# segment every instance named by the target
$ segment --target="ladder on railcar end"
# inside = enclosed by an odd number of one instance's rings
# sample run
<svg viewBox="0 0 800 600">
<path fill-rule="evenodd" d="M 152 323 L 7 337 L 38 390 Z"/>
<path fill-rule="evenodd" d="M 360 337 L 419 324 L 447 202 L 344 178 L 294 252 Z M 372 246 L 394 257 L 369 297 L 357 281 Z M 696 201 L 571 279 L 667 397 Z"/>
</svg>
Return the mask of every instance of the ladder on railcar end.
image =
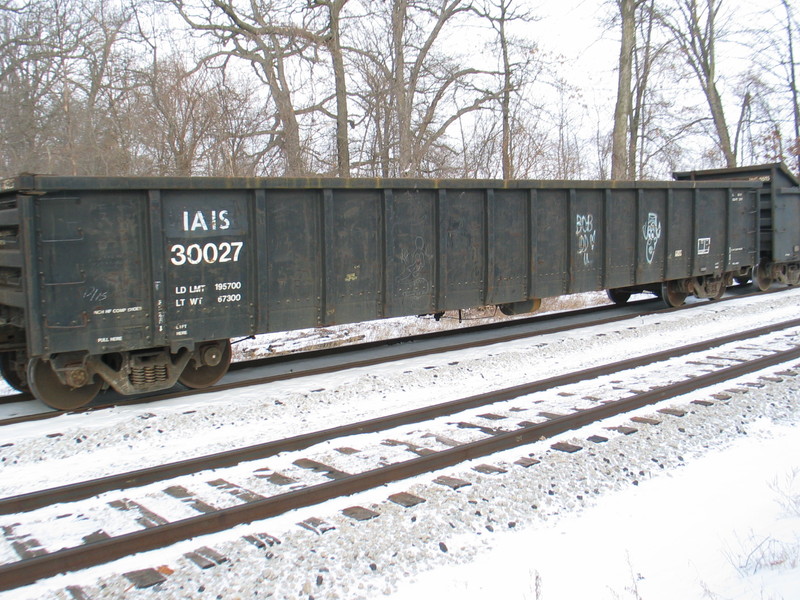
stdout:
<svg viewBox="0 0 800 600">
<path fill-rule="evenodd" d="M 24 387 L 25 377 L 20 370 L 26 350 L 25 325 L 25 299 L 23 277 L 23 268 L 24 258 L 22 252 L 20 236 L 20 217 L 16 200 L 5 199 L 0 202 L 0 372 L 11 386 L 17 388 Z"/>
</svg>

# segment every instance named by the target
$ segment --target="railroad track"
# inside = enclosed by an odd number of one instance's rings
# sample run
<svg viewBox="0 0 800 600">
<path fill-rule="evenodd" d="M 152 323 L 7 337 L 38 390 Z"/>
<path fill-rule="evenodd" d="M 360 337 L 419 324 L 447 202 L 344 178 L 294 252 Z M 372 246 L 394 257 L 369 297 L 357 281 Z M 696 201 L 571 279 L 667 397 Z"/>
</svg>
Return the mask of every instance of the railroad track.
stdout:
<svg viewBox="0 0 800 600">
<path fill-rule="evenodd" d="M 11 589 L 61 572 L 83 568 L 206 533 L 224 530 L 238 524 L 266 518 L 291 510 L 458 464 L 464 461 L 524 445 L 622 413 L 750 373 L 800 357 L 800 347 L 788 340 L 797 334 L 775 339 L 775 334 L 787 328 L 800 327 L 800 319 L 597 368 L 391 416 L 188 461 L 0 500 L 0 514 L 14 514 L 13 521 L 0 521 L 7 541 L 26 559 L 0 567 L 0 589 Z M 311 472 L 330 481 L 306 484 L 284 473 L 263 467 L 254 471 L 255 480 L 268 481 L 273 489 L 295 485 L 304 487 L 268 496 L 215 476 L 208 484 L 238 499 L 237 505 L 218 509 L 176 482 L 163 490 L 173 498 L 203 514 L 169 522 L 137 501 L 122 497 L 105 503 L 120 511 L 130 512 L 145 529 L 111 537 L 99 528 L 86 544 L 46 554 L 45 545 L 25 534 L 20 515 L 57 502 L 89 498 L 112 489 L 124 489 L 200 471 L 222 467 L 304 449 L 345 436 L 371 432 L 389 432 L 400 425 L 419 424 L 444 416 L 453 418 L 446 431 L 435 431 L 412 439 L 382 438 L 380 454 L 390 454 L 387 448 L 395 450 L 397 460 L 388 464 L 370 465 L 355 474 L 332 465 L 323 457 L 300 457 L 292 463 L 294 470 Z M 492 413 L 473 415 L 464 412 L 512 400 L 517 404 L 509 414 L 537 411 L 536 402 L 524 398 L 536 393 L 610 375 L 692 354 L 699 374 L 695 372 L 644 391 L 621 390 L 622 398 L 590 398 L 572 414 L 537 413 L 539 422 L 524 421 L 513 424 L 508 416 Z M 724 349 L 751 339 L 751 347 Z M 756 345 L 757 338 L 772 335 L 769 341 Z M 402 458 L 410 452 L 415 458 Z"/>
</svg>

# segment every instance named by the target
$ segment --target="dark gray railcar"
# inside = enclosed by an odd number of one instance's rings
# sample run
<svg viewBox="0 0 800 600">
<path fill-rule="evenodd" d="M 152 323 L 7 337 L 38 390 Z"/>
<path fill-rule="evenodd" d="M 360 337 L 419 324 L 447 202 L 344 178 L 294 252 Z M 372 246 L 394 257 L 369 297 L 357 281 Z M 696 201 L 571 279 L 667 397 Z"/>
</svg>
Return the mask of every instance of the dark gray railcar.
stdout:
<svg viewBox="0 0 800 600">
<path fill-rule="evenodd" d="M 753 279 L 761 290 L 766 290 L 775 281 L 791 285 L 800 284 L 800 183 L 782 162 L 762 165 L 725 169 L 706 170 L 675 173 L 676 180 L 708 181 L 713 180 L 741 180 L 762 182 L 763 186 L 759 191 L 760 221 L 760 236 L 759 261 L 753 273 Z"/>
<path fill-rule="evenodd" d="M 680 304 L 688 293 L 715 297 L 731 277 L 754 265 L 758 249 L 756 182 L 546 182 L 201 178 L 86 178 L 22 176 L 5 181 L 0 200 L 0 364 L 6 380 L 59 408 L 86 404 L 105 385 L 127 394 L 166 388 L 180 381 L 191 387 L 209 386 L 225 373 L 230 359 L 230 338 L 260 333 L 397 316 L 427 314 L 474 306 L 497 305 L 508 314 L 535 310 L 542 297 L 605 289 L 620 303 L 636 290 L 665 291 L 669 303 Z"/>
</svg>

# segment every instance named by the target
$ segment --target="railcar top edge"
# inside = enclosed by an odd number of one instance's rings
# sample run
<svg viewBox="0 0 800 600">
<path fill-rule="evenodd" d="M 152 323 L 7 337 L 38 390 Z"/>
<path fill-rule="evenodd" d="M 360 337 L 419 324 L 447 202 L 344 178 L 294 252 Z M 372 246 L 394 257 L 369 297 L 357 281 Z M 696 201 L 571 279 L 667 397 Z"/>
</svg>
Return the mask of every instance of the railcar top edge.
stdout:
<svg viewBox="0 0 800 600">
<path fill-rule="evenodd" d="M 195 190 L 232 189 L 394 189 L 474 189 L 479 188 L 502 189 L 662 189 L 666 188 L 685 189 L 718 187 L 723 183 L 725 187 L 751 189 L 760 187 L 762 182 L 733 180 L 722 181 L 630 181 L 608 180 L 521 180 L 475 179 L 352 178 L 298 177 L 127 177 L 121 176 L 103 177 L 22 174 L 17 176 L 3 179 L 0 183 L 0 193 L 40 193 L 75 190 L 142 190 L 165 189 Z"/>
</svg>

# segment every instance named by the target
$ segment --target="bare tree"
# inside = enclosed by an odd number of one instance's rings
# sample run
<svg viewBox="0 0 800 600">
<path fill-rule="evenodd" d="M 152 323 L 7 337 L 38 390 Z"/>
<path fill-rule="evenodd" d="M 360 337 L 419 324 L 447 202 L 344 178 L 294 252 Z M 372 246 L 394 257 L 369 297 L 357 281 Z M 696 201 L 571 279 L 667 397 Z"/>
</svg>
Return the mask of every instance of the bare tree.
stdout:
<svg viewBox="0 0 800 600">
<path fill-rule="evenodd" d="M 126 93 L 128 61 L 119 48 L 128 17 L 127 13 L 108 0 L 41 0 L 27 4 L 7 2 L 0 6 L 2 25 L 0 49 L 0 125 L 2 129 L 3 167 L 8 173 L 23 170 L 62 172 L 76 174 L 106 174 L 127 163 L 126 149 L 121 147 L 116 135 L 117 126 L 112 119 L 112 104 L 119 95 Z"/>
<path fill-rule="evenodd" d="M 178 58 L 155 60 L 146 76 L 141 105 L 146 116 L 146 129 L 140 133 L 148 141 L 155 158 L 153 168 L 159 176 L 189 176 L 197 173 L 195 168 L 220 114 L 214 97 L 208 93 L 211 89 L 209 71 L 190 72 Z"/>
<path fill-rule="evenodd" d="M 489 22 L 496 35 L 496 46 L 499 50 L 499 71 L 501 79 L 501 87 L 498 101 L 501 115 L 501 143 L 500 150 L 503 179 L 513 179 L 516 175 L 515 162 L 516 154 L 514 145 L 516 141 L 514 133 L 520 129 L 515 126 L 512 99 L 521 92 L 525 84 L 536 79 L 541 70 L 541 64 L 535 59 L 538 49 L 534 44 L 523 42 L 510 35 L 509 28 L 513 22 L 531 22 L 536 20 L 530 11 L 519 10 L 514 0 L 484 0 L 482 4 L 474 9 L 479 16 Z"/>
<path fill-rule="evenodd" d="M 336 123 L 336 137 L 337 171 L 340 177 L 350 177 L 349 123 L 347 83 L 345 70 L 344 55 L 341 39 L 341 27 L 342 11 L 348 0 L 310 0 L 316 5 L 326 7 L 328 14 L 328 31 L 323 42 L 331 57 L 333 73 L 336 104 L 336 112 L 334 116 Z"/>
<path fill-rule="evenodd" d="M 370 127 L 369 135 L 377 145 L 374 154 L 379 162 L 373 169 L 382 175 L 418 176 L 422 175 L 439 176 L 458 168 L 452 160 L 457 153 L 448 144 L 448 130 L 465 115 L 485 108 L 499 97 L 499 92 L 488 87 L 480 78 L 487 75 L 484 70 L 466 65 L 450 51 L 446 53 L 442 48 L 449 28 L 453 27 L 458 19 L 473 16 L 471 5 L 463 0 L 394 0 L 386 7 L 375 5 L 376 12 L 371 23 L 360 31 L 358 48 L 350 47 L 358 58 L 353 62 L 359 71 L 357 99 L 365 118 Z M 385 33 L 375 30 L 379 23 L 385 28 Z M 392 40 L 387 49 L 386 39 Z"/>
<path fill-rule="evenodd" d="M 295 100 L 297 88 L 292 81 L 301 68 L 297 60 L 317 63 L 316 54 L 320 49 L 331 52 L 335 83 L 332 97 L 336 99 L 337 139 L 339 173 L 349 175 L 349 155 L 347 133 L 346 89 L 339 31 L 341 12 L 347 0 L 315 1 L 313 5 L 299 8 L 291 0 L 259 1 L 242 3 L 231 0 L 198 0 L 192 3 L 181 0 L 158 0 L 172 5 L 193 31 L 203 33 L 213 41 L 217 48 L 206 59 L 235 57 L 250 62 L 261 80 L 266 84 L 273 103 L 280 132 L 280 147 L 285 159 L 285 173 L 291 175 L 301 175 L 308 171 L 308 159 L 302 138 L 300 116 L 323 111 L 328 98 L 318 102 L 307 96 L 311 86 L 303 87 L 304 106 L 299 106 Z M 319 23 L 312 7 L 327 7 L 327 22 Z"/>
<path fill-rule="evenodd" d="M 718 150 L 722 155 L 727 166 L 732 168 L 736 163 L 735 152 L 731 141 L 722 101 L 717 85 L 718 80 L 716 46 L 720 33 L 720 12 L 724 4 L 724 0 L 677 0 L 660 11 L 662 22 L 670 33 L 697 79 L 704 94 L 713 123 Z"/>
<path fill-rule="evenodd" d="M 614 117 L 614 124 L 612 138 L 612 149 L 611 178 L 616 179 L 627 179 L 631 177 L 631 163 L 634 159 L 630 154 L 630 143 L 636 134 L 636 130 L 632 125 L 632 90 L 633 62 L 636 43 L 636 23 L 637 11 L 643 0 L 616 0 L 620 16 L 621 32 L 621 37 L 618 74 L 618 86 Z"/>
<path fill-rule="evenodd" d="M 786 65 L 788 87 L 791 95 L 793 124 L 793 143 L 792 151 L 795 157 L 796 172 L 800 173 L 800 98 L 798 94 L 797 73 L 794 46 L 795 35 L 798 29 L 791 6 L 788 0 L 781 0 L 786 13 L 786 35 L 788 55 Z"/>
</svg>

